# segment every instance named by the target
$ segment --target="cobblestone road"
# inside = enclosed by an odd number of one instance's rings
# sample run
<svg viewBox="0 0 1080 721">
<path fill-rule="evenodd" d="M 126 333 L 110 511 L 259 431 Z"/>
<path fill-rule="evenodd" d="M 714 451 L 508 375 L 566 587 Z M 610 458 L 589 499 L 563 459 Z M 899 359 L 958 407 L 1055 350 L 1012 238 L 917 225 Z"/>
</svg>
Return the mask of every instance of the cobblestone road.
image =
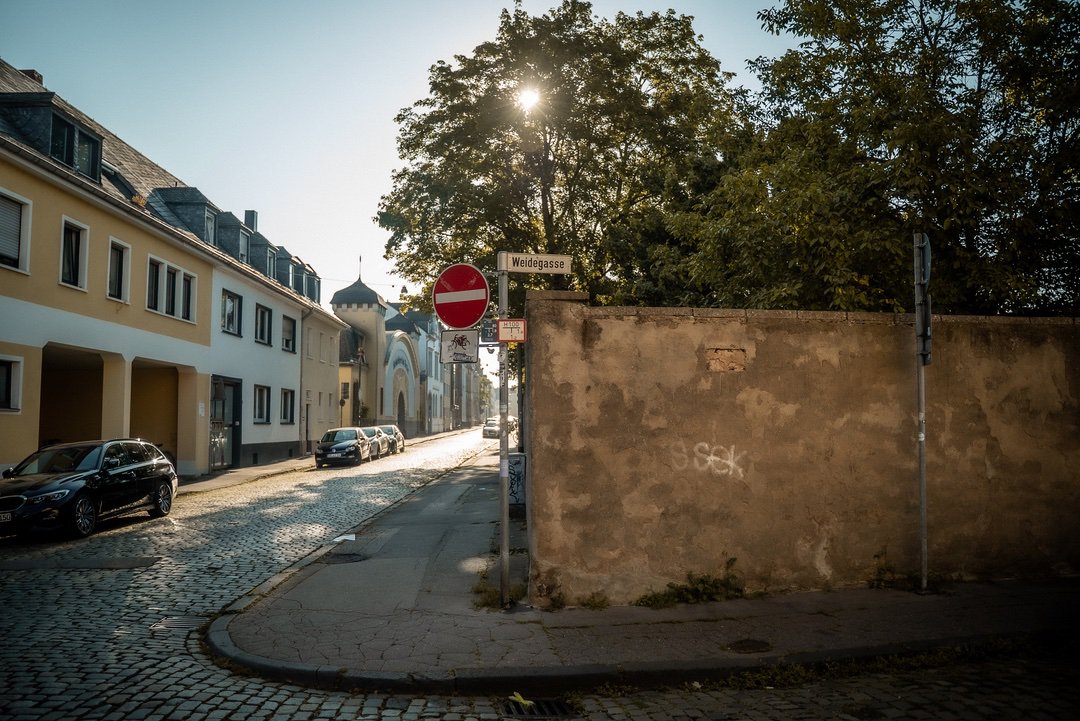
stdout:
<svg viewBox="0 0 1080 721">
<path fill-rule="evenodd" d="M 144 515 L 105 524 L 90 539 L 74 542 L 52 538 L 0 539 L 0 721 L 80 720 L 307 721 L 327 719 L 438 720 L 501 719 L 509 713 L 500 698 L 419 698 L 317 691 L 238 675 L 215 665 L 203 650 L 194 629 L 222 607 L 357 524 L 490 445 L 475 432 L 410 446 L 408 452 L 355 468 L 294 473 L 221 490 L 180 496 L 169 518 L 151 521 Z M 674 719 L 1070 719 L 1080 716 L 1076 659 L 1008 659 L 899 674 L 875 674 L 780 689 L 689 688 L 642 692 L 623 689 L 572 698 L 574 714 L 563 718 L 647 720 Z"/>
</svg>

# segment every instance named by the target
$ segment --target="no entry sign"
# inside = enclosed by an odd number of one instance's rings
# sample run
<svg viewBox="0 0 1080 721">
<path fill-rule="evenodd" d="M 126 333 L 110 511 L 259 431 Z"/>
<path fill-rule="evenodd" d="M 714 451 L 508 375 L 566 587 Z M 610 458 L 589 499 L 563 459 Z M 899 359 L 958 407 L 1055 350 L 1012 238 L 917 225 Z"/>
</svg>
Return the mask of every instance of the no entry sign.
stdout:
<svg viewBox="0 0 1080 721">
<path fill-rule="evenodd" d="M 478 323 L 487 312 L 489 300 L 489 286 L 484 274 L 471 264 L 460 263 L 448 267 L 441 273 L 433 287 L 433 305 L 438 318 L 451 329 L 461 329 L 470 328 Z"/>
</svg>

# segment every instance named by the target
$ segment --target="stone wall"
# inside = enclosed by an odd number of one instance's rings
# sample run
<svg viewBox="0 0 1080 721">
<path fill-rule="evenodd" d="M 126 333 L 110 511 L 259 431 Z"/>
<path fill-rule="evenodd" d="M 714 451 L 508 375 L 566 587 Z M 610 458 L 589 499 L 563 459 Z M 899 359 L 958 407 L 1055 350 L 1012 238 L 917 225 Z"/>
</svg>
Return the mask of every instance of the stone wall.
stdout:
<svg viewBox="0 0 1080 721">
<path fill-rule="evenodd" d="M 533 600 L 558 592 L 571 604 L 595 592 L 624 604 L 694 573 L 721 576 L 729 558 L 748 590 L 780 591 L 863 585 L 890 567 L 898 574 L 921 575 L 915 342 L 912 316 L 703 309 L 593 308 L 580 302 L 580 295 L 545 292 L 529 294 L 525 446 L 529 456 L 528 512 Z M 935 316 L 933 364 L 926 367 L 929 575 L 956 578 L 1043 576 L 1076 573 L 1080 562 L 1080 333 L 1074 320 Z"/>
</svg>

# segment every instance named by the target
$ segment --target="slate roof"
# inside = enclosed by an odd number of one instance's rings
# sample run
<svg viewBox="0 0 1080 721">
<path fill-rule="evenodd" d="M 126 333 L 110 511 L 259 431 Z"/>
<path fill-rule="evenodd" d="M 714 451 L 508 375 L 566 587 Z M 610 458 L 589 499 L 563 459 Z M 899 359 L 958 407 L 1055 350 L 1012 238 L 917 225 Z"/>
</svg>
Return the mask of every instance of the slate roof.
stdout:
<svg viewBox="0 0 1080 721">
<path fill-rule="evenodd" d="M 200 237 L 204 227 L 192 228 L 168 203 L 199 203 L 220 210 L 197 189 L 188 185 L 125 142 L 105 127 L 43 85 L 39 74 L 21 71 L 0 58 L 0 142 L 58 175 L 67 177 L 91 191 L 126 207 L 128 211 L 167 224 L 172 230 L 200 247 L 206 252 L 224 259 L 229 255 Z M 101 138 L 101 183 L 94 182 L 38 149 L 28 134 L 41 129 L 34 127 L 33 120 L 43 108 L 51 108 Z M 324 313 L 316 298 L 307 297 L 301 290 L 291 289 L 297 296 L 308 301 Z M 292 255 L 302 268 L 319 282 L 317 272 Z M 276 246 L 279 256 L 289 253 Z M 21 112 L 20 107 L 30 107 L 30 113 Z M 288 288 L 279 276 L 276 281 Z M 325 314 L 343 325 L 335 316 Z"/>
<path fill-rule="evenodd" d="M 331 306 L 348 305 L 380 304 L 387 307 L 386 301 L 374 290 L 368 286 L 358 277 L 354 283 L 346 287 L 335 292 L 331 299 Z"/>
<path fill-rule="evenodd" d="M 42 101 L 47 102 L 102 138 L 102 161 L 116 168 L 135 194 L 148 198 L 154 189 L 186 185 L 183 181 L 153 162 L 99 123 L 31 77 L 0 59 L 0 93 L 28 93 L 37 95 Z M 114 181 L 103 167 L 101 189 L 117 200 L 134 205 L 129 189 L 124 187 L 125 183 Z M 21 134 L 15 128 L 5 126 L 4 131 L 17 137 Z M 41 155 L 66 173 L 68 168 L 46 156 Z"/>
</svg>

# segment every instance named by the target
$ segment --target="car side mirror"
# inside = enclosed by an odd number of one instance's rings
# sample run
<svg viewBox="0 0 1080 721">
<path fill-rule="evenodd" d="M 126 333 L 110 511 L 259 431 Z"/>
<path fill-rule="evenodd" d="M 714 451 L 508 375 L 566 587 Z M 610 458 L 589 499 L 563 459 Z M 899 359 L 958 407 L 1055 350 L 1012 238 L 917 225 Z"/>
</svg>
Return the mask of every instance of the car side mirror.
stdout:
<svg viewBox="0 0 1080 721">
<path fill-rule="evenodd" d="M 11 468 L 5 468 L 2 473 L 2 477 L 5 478 L 9 478 L 13 477 L 13 469 Z"/>
<path fill-rule="evenodd" d="M 120 465 L 120 460 L 117 458 L 108 458 L 104 460 L 103 469 L 106 470 L 112 470 L 118 468 Z"/>
</svg>

